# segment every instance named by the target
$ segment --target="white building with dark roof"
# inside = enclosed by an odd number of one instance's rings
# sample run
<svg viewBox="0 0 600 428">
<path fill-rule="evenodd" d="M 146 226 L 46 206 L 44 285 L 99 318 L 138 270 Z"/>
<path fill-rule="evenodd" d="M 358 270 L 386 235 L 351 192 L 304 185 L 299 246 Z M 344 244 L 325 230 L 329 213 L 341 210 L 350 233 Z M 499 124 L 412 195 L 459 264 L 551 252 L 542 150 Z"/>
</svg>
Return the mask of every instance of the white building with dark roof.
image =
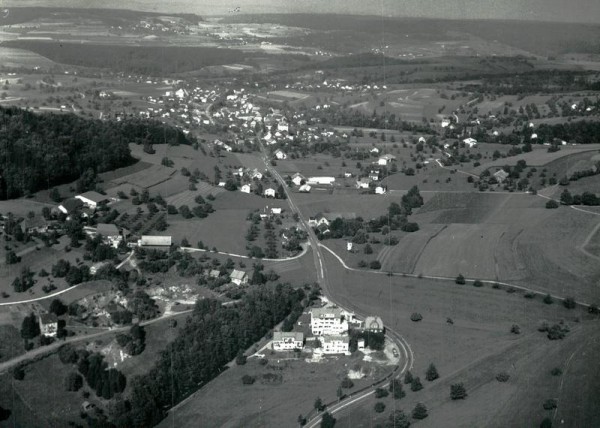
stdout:
<svg viewBox="0 0 600 428">
<path fill-rule="evenodd" d="M 342 309 L 335 307 L 324 307 L 320 308 L 314 308 L 310 311 L 311 319 L 311 330 L 312 334 L 317 336 L 326 335 L 339 335 L 348 331 L 348 323 L 343 314 Z"/>
<path fill-rule="evenodd" d="M 79 200 L 87 207 L 91 209 L 95 210 L 99 204 L 104 203 L 109 201 L 109 198 L 106 196 L 94 191 L 89 191 L 74 197 Z"/>
<path fill-rule="evenodd" d="M 349 355 L 349 336 L 345 335 L 326 335 L 318 337 L 321 346 L 318 351 L 323 354 L 344 354 Z"/>
<path fill-rule="evenodd" d="M 277 331 L 273 333 L 272 347 L 274 351 L 288 351 L 296 349 L 302 349 L 304 345 L 304 334 L 301 332 L 281 332 Z"/>
</svg>

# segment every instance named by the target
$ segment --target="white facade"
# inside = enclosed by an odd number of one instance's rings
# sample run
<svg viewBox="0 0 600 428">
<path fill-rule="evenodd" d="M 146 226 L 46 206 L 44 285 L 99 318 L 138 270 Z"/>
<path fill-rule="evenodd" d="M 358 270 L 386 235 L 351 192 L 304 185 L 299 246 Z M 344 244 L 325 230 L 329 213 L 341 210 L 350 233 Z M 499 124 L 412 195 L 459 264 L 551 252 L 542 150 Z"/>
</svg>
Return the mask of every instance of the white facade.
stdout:
<svg viewBox="0 0 600 428">
<path fill-rule="evenodd" d="M 465 143 L 466 146 L 472 147 L 471 148 L 477 145 L 477 140 L 476 140 L 472 138 L 467 138 L 462 141 Z"/>
<path fill-rule="evenodd" d="M 320 352 L 324 354 L 349 354 L 349 338 L 347 335 L 343 336 L 339 335 L 326 335 L 318 338 L 321 344 Z"/>
<path fill-rule="evenodd" d="M 287 154 L 281 150 L 277 150 L 279 151 L 276 151 L 275 156 L 278 160 L 283 160 L 287 159 Z"/>
<path fill-rule="evenodd" d="M 348 322 L 342 315 L 342 310 L 339 308 L 323 307 L 325 308 L 315 308 L 311 310 L 311 330 L 312 334 L 317 336 L 326 335 L 340 335 L 343 333 L 348 331 Z"/>
<path fill-rule="evenodd" d="M 274 332 L 273 335 L 272 348 L 276 351 L 288 351 L 296 349 L 302 349 L 304 344 L 304 334 L 300 332 Z"/>
<path fill-rule="evenodd" d="M 271 188 L 268 188 L 264 190 L 264 196 L 269 197 L 275 197 L 276 193 L 275 189 Z"/>
<path fill-rule="evenodd" d="M 310 184 L 332 185 L 335 181 L 335 177 L 309 177 L 307 181 L 309 185 Z"/>
<path fill-rule="evenodd" d="M 236 270 L 234 269 L 231 274 L 230 276 L 231 282 L 232 282 L 237 285 L 241 285 L 249 283 L 248 282 L 248 277 L 246 273 L 247 272 Z"/>
<path fill-rule="evenodd" d="M 139 241 L 138 239 L 138 246 L 170 246 L 172 242 L 171 236 L 155 236 L 143 235 Z"/>
<path fill-rule="evenodd" d="M 241 186 L 240 191 L 244 193 L 251 193 L 251 186 L 247 184 Z"/>
<path fill-rule="evenodd" d="M 385 187 L 381 186 L 377 186 L 375 190 L 375 193 L 378 194 L 385 194 L 387 190 Z"/>
<path fill-rule="evenodd" d="M 307 184 L 306 184 L 299 186 L 299 192 L 308 193 L 310 192 L 311 188 L 311 186 Z"/>
<path fill-rule="evenodd" d="M 296 186 L 300 186 L 301 185 L 303 180 L 305 180 L 305 179 L 301 174 L 297 173 L 293 175 L 291 180 Z"/>
</svg>

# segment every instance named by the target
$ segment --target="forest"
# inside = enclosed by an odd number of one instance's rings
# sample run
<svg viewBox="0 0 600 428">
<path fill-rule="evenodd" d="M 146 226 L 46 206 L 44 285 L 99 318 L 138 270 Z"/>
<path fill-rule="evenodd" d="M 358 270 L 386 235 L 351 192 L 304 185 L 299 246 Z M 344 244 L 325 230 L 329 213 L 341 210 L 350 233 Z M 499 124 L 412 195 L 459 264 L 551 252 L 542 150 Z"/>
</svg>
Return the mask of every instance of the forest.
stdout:
<svg viewBox="0 0 600 428">
<path fill-rule="evenodd" d="M 16 108 L 0 108 L 0 200 L 9 199 L 31 194 L 37 191 L 76 180 L 89 168 L 96 174 L 132 164 L 137 161 L 131 156 L 128 143 L 132 142 L 150 147 L 154 144 L 165 143 L 174 145 L 191 143 L 182 132 L 154 121 L 131 120 L 116 122 L 84 119 L 70 114 L 40 114 Z"/>
<path fill-rule="evenodd" d="M 147 427 L 155 425 L 166 416 L 167 410 L 187 397 L 218 375 L 230 361 L 266 334 L 277 324 L 282 321 L 292 312 L 302 311 L 305 295 L 304 290 L 292 288 L 289 284 L 280 284 L 275 287 L 259 286 L 246 294 L 236 306 L 223 307 L 217 300 L 207 299 L 197 301 L 193 312 L 178 336 L 161 355 L 159 360 L 150 372 L 131 381 L 132 389 L 127 401 L 115 404 L 114 411 L 110 416 L 113 424 L 118 427 Z"/>
</svg>

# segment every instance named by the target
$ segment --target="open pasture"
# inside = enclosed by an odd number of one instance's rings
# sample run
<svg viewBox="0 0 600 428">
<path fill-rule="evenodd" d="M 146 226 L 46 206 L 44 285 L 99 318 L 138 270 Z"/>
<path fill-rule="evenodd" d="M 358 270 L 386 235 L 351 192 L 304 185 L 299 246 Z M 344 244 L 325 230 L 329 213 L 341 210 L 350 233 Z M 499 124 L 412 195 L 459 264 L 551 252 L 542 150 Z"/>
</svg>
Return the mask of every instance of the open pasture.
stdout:
<svg viewBox="0 0 600 428">
<path fill-rule="evenodd" d="M 144 189 L 148 189 L 153 186 L 157 185 L 170 179 L 177 171 L 173 168 L 167 167 L 160 165 L 151 165 L 151 166 L 128 175 L 123 176 L 111 180 L 108 184 L 112 184 L 112 187 L 127 184 L 135 186 Z"/>
<path fill-rule="evenodd" d="M 560 151 L 550 153 L 547 150 L 547 146 L 534 146 L 533 150 L 529 152 L 507 158 L 501 158 L 494 161 L 486 162 L 477 167 L 471 169 L 468 171 L 474 174 L 479 174 L 485 170 L 494 167 L 502 167 L 506 165 L 515 165 L 520 160 L 525 160 L 527 165 L 539 167 L 566 156 L 583 152 L 596 151 L 600 149 L 600 145 L 594 144 L 587 144 L 589 145 L 566 146 L 562 146 Z"/>
<path fill-rule="evenodd" d="M 169 205 L 173 205 L 178 208 L 183 205 L 188 205 L 188 207 L 192 207 L 196 205 L 195 198 L 200 195 L 205 198 L 210 194 L 215 196 L 226 191 L 222 188 L 213 186 L 205 182 L 201 182 L 196 185 L 197 190 L 194 191 L 190 190 L 185 190 L 179 193 L 169 196 L 166 200 Z"/>
<path fill-rule="evenodd" d="M 522 293 L 507 293 L 503 290 L 495 290 L 488 285 L 478 288 L 468 285 L 457 285 L 451 282 L 350 272 L 344 271 L 336 261 L 326 253 L 331 293 L 343 304 L 367 314 L 376 313 L 383 317 L 385 323 L 407 339 L 416 357 L 412 373 L 423 378 L 426 367 L 431 362 L 435 363 L 441 378 L 432 383 L 423 380 L 424 389 L 416 393 L 407 390 L 407 396 L 394 405 L 410 413 L 416 402 L 424 402 L 430 410 L 430 417 L 423 421 L 424 426 L 440 426 L 452 421 L 452 426 L 472 426 L 474 420 L 484 425 L 497 426 L 494 421 L 511 421 L 510 425 L 517 426 L 542 419 L 545 413 L 541 405 L 546 398 L 559 396 L 564 402 L 562 409 L 572 415 L 580 405 L 586 408 L 586 414 L 598 415 L 593 410 L 593 401 L 588 397 L 570 400 L 568 391 L 560 391 L 560 379 L 550 375 L 549 371 L 554 367 L 562 367 L 567 377 L 571 375 L 564 367 L 574 349 L 592 337 L 598 338 L 594 325 L 581 310 L 570 311 L 559 305 L 544 305 L 539 298 L 525 299 Z M 359 409 L 336 415 L 339 424 L 366 427 L 383 419 L 372 412 L 374 401 L 369 400 Z M 549 341 L 543 333 L 536 332 L 539 320 L 554 322 L 564 318 L 571 326 L 571 332 L 564 341 Z M 449 384 L 464 381 L 470 396 L 463 402 L 451 402 L 449 398 Z M 572 388 L 588 391 L 598 390 L 598 377 L 585 379 L 578 375 L 577 380 L 583 382 Z M 590 364 L 593 357 L 589 352 L 577 352 L 572 358 L 579 364 Z M 506 371 L 512 376 L 507 384 L 498 383 L 494 378 L 499 371 Z M 411 323 L 409 319 L 412 312 L 423 314 L 423 322 Z M 512 324 L 519 324 L 522 334 L 518 337 L 509 332 Z M 573 323 L 573 319 L 579 316 L 584 319 L 580 324 Z M 389 408 L 393 409 L 392 400 L 384 399 Z M 447 318 L 453 319 L 453 325 L 447 324 Z"/>
</svg>

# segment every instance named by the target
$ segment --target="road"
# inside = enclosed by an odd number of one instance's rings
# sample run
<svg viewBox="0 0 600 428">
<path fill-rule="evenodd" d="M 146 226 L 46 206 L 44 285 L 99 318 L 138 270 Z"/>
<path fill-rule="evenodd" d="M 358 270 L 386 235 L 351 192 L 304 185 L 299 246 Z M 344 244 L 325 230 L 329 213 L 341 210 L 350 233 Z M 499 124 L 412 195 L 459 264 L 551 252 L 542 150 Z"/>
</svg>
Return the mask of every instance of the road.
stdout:
<svg viewBox="0 0 600 428">
<path fill-rule="evenodd" d="M 341 308 L 346 309 L 335 300 L 332 295 L 329 282 L 327 278 L 327 271 L 321 249 L 322 247 L 314 232 L 293 199 L 292 195 L 289 191 L 286 183 L 277 170 L 271 165 L 268 153 L 263 145 L 259 134 L 258 138 L 263 160 L 267 169 L 271 174 L 282 186 L 286 195 L 291 211 L 297 214 L 300 223 L 308 234 L 308 241 L 312 249 L 315 268 L 317 275 L 317 281 L 321 287 L 323 295 L 327 297 L 329 301 L 336 304 Z M 381 380 L 365 390 L 356 392 L 340 402 L 328 405 L 326 411 L 333 415 L 348 407 L 356 404 L 372 395 L 377 387 L 386 387 L 389 383 L 390 377 L 400 377 L 408 370 L 412 369 L 414 362 L 414 355 L 408 343 L 403 337 L 386 326 L 386 330 L 388 338 L 395 342 L 402 353 L 404 364 L 401 369 L 395 370 L 388 378 Z M 322 412 L 311 417 L 307 422 L 306 426 L 310 428 L 315 427 L 322 421 Z M 360 312 L 356 306 L 350 309 L 357 315 L 364 317 L 367 315 Z"/>
<path fill-rule="evenodd" d="M 5 372 L 23 362 L 55 351 L 63 345 L 66 344 L 92 340 L 107 335 L 128 331 L 132 326 L 124 326 L 100 332 L 88 334 L 83 336 L 72 337 L 65 340 L 58 340 L 49 345 L 40 347 L 33 350 L 29 351 L 24 354 L 2 363 L 0 363 L 0 374 Z M 159 322 L 184 314 L 191 313 L 193 309 L 188 310 L 175 313 L 164 314 L 160 317 L 139 323 L 142 326 L 147 326 Z"/>
</svg>

